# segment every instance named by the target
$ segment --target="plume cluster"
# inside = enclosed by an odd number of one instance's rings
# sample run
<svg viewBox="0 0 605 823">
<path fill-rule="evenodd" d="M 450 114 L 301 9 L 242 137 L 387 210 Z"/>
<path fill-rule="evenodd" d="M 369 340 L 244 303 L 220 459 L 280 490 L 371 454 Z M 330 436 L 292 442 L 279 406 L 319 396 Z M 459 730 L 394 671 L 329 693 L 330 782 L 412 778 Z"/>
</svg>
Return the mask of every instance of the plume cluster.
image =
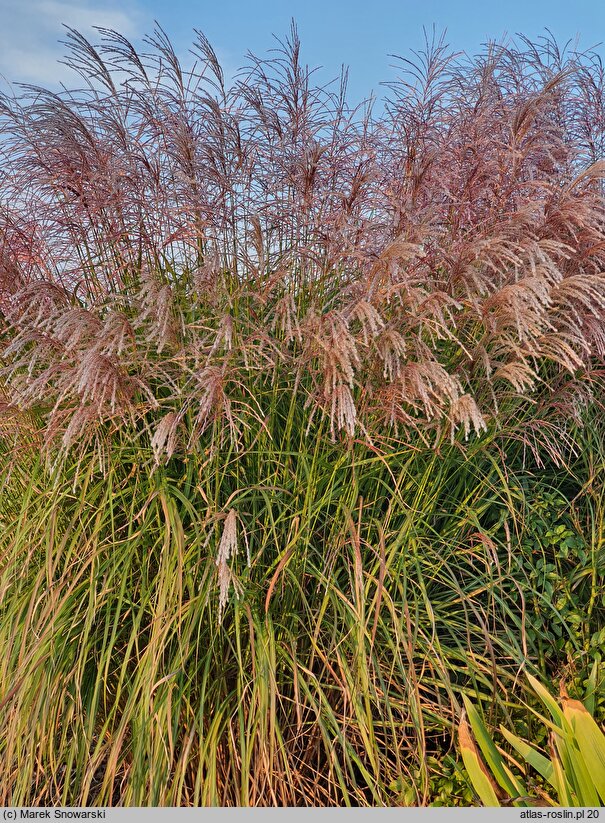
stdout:
<svg viewBox="0 0 605 823">
<path fill-rule="evenodd" d="M 280 382 L 301 395 L 312 426 L 319 415 L 327 417 L 332 436 L 416 430 L 424 437 L 480 434 L 513 397 L 548 394 L 562 416 L 573 414 L 586 387 L 594 386 L 605 351 L 604 70 L 596 54 L 560 51 L 552 40 L 489 46 L 475 58 L 452 54 L 442 41 L 434 40 L 412 61 L 400 60 L 400 76 L 388 86 L 384 110 L 378 115 L 369 101 L 354 107 L 347 100 L 346 75 L 329 87 L 314 86 L 294 27 L 271 60 L 252 56 L 228 88 L 212 46 L 197 32 L 194 68 L 184 69 L 164 31 L 156 29 L 141 54 L 119 33 L 99 28 L 97 45 L 68 29 L 69 62 L 85 87 L 60 93 L 26 85 L 0 101 L 0 379 L 11 410 L 38 409 L 46 446 L 69 448 L 108 424 L 146 431 L 156 462 L 197 445 L 204 431 L 220 420 L 222 434 L 237 443 L 242 431 L 265 420 L 258 386 Z"/>
</svg>

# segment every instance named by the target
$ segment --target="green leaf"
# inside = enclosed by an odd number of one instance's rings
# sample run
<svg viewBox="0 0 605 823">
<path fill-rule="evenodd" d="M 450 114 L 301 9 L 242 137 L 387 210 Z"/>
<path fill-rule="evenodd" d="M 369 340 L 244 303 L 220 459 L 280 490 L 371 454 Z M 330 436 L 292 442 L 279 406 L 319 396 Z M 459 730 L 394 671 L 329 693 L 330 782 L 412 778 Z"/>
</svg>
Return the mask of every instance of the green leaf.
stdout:
<svg viewBox="0 0 605 823">
<path fill-rule="evenodd" d="M 535 692 L 549 711 L 554 721 L 561 726 L 562 730 L 565 726 L 565 719 L 562 710 L 556 701 L 548 691 L 536 678 L 529 674 L 526 675 L 530 684 Z"/>
<path fill-rule="evenodd" d="M 553 767 L 553 779 L 555 787 L 557 791 L 559 801 L 562 806 L 574 806 L 574 800 L 570 786 L 566 776 L 554 742 L 555 733 L 552 733 L 550 739 L 551 758 Z"/>
<path fill-rule="evenodd" d="M 605 802 L 605 736 L 583 704 L 579 701 L 566 698 L 563 704 L 563 711 L 574 733 L 579 749 L 577 760 L 581 758 L 583 763 L 574 761 L 574 765 L 587 783 L 583 795 L 587 802 L 583 805 L 599 805 L 598 800 L 594 801 L 596 794 Z"/>
<path fill-rule="evenodd" d="M 529 744 L 501 726 L 500 731 L 512 747 L 521 755 L 528 765 L 535 769 L 535 770 L 556 789 L 556 785 L 554 779 L 552 762 L 546 757 Z"/>
<path fill-rule="evenodd" d="M 459 742 L 462 758 L 473 787 L 484 806 L 497 807 L 501 806 L 497 794 L 497 788 L 480 756 L 479 752 L 472 736 L 467 722 L 464 718 L 460 723 L 458 729 Z"/>
<path fill-rule="evenodd" d="M 504 762 L 479 714 L 468 698 L 463 694 L 463 699 L 470 723 L 475 737 L 491 771 L 498 783 L 512 798 L 521 797 L 527 794 L 522 784 L 516 779 Z"/>
<path fill-rule="evenodd" d="M 591 669 L 587 684 L 587 692 L 584 698 L 584 703 L 588 712 L 594 717 L 596 698 L 597 681 L 598 669 L 598 662 L 595 660 Z M 603 633 L 603 641 L 592 645 L 605 646 L 605 633 Z"/>
</svg>

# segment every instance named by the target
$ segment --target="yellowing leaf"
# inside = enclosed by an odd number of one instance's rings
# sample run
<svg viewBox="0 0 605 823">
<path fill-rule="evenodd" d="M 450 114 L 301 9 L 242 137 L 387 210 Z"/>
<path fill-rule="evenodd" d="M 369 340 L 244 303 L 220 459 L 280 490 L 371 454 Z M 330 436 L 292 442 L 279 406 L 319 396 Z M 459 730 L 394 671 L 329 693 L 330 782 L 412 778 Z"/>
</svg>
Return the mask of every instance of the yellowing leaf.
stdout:
<svg viewBox="0 0 605 823">
<path fill-rule="evenodd" d="M 467 721 L 463 718 L 458 727 L 458 733 L 460 749 L 463 761 L 473 786 L 484 806 L 493 807 L 501 805 L 497 794 L 497 785 L 492 779 L 480 755 L 472 735 Z"/>
<path fill-rule="evenodd" d="M 602 801 L 605 801 L 605 735 L 581 702 L 573 699 L 563 698 L 563 712 L 572 729 L 579 748 L 579 752 L 587 768 L 592 783 Z"/>
</svg>

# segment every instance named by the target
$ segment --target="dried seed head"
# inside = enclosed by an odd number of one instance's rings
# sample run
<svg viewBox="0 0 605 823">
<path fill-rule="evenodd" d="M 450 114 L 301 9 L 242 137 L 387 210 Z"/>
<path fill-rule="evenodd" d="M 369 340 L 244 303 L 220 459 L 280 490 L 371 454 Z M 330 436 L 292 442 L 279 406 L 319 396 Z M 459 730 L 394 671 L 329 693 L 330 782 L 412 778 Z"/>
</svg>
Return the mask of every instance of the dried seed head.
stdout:
<svg viewBox="0 0 605 823">
<path fill-rule="evenodd" d="M 219 596 L 219 604 L 218 621 L 221 622 L 225 607 L 228 601 L 229 588 L 232 582 L 234 583 L 234 590 L 237 598 L 242 590 L 236 585 L 236 580 L 229 565 L 229 560 L 235 557 L 238 551 L 237 540 L 237 512 L 231 508 L 226 517 L 215 563 L 218 568 Z"/>
<path fill-rule="evenodd" d="M 469 394 L 464 394 L 455 400 L 451 405 L 450 412 L 451 442 L 453 442 L 456 429 L 459 425 L 463 426 L 465 441 L 467 441 L 472 427 L 476 435 L 480 435 L 482 431 L 487 431 L 487 425 L 474 400 Z"/>
<path fill-rule="evenodd" d="M 438 50 L 416 77 L 427 93 L 399 80 L 380 124 L 314 83 L 300 65 L 296 37 L 277 61 L 257 61 L 229 90 L 207 41 L 198 41 L 204 70 L 186 73 L 164 35 L 155 33 L 143 58 L 116 33 L 104 32 L 100 51 L 72 31 L 73 63 L 91 80 L 89 92 L 57 93 L 40 90 L 0 102 L 0 166 L 3 181 L 0 214 L 0 377 L 14 406 L 43 408 L 43 432 L 72 440 L 89 413 L 95 422 L 176 407 L 194 410 L 187 446 L 193 449 L 211 421 L 225 420 L 219 434 L 238 444 L 245 429 L 265 425 L 263 380 L 276 380 L 311 399 L 312 410 L 328 414 L 333 435 L 386 421 L 421 431 L 450 426 L 481 431 L 481 413 L 465 397 L 498 399 L 500 377 L 522 394 L 548 391 L 535 377 L 546 363 L 557 376 L 569 371 L 575 383 L 596 378 L 594 361 L 605 356 L 605 164 L 597 154 L 603 131 L 603 77 L 593 54 L 569 57 L 573 73 L 556 74 L 541 48 L 503 47 L 477 59 L 473 70 Z M 172 453 L 178 424 L 172 412 L 151 424 L 155 461 Z"/>
<path fill-rule="evenodd" d="M 156 466 L 159 466 L 163 455 L 165 455 L 165 459 L 169 460 L 172 456 L 176 448 L 177 442 L 178 429 L 182 419 L 181 413 L 169 412 L 163 416 L 157 426 L 151 441 L 151 446 L 153 451 Z"/>
</svg>

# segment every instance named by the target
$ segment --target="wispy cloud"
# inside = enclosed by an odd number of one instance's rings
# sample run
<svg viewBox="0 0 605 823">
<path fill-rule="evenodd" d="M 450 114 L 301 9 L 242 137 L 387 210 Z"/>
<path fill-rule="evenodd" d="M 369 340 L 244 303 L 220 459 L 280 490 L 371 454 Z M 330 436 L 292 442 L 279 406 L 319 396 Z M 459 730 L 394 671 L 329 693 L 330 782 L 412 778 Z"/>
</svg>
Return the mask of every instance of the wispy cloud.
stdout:
<svg viewBox="0 0 605 823">
<path fill-rule="evenodd" d="M 59 42 L 65 39 L 64 24 L 77 29 L 86 35 L 94 34 L 94 25 L 117 30 L 128 37 L 137 37 L 150 26 L 148 17 L 133 0 L 122 0 L 118 3 L 100 0 L 8 0 L 0 0 L 0 72 L 9 82 L 23 82 L 43 85 L 49 87 L 62 83 L 73 84 L 74 73 L 59 62 L 65 55 L 66 47 Z"/>
</svg>

